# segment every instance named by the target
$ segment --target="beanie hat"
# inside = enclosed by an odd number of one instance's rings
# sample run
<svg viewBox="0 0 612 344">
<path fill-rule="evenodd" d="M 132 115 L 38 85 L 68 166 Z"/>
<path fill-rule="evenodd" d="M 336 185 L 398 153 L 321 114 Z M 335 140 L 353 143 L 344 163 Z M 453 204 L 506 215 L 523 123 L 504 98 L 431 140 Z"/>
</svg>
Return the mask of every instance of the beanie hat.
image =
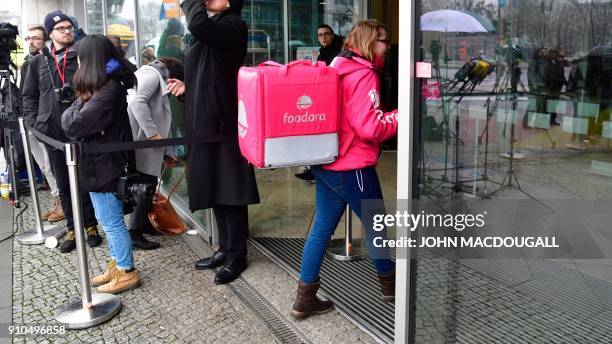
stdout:
<svg viewBox="0 0 612 344">
<path fill-rule="evenodd" d="M 44 21 L 45 31 L 46 29 L 47 34 L 50 34 L 56 24 L 63 21 L 70 21 L 70 23 L 75 27 L 74 23 L 71 18 L 59 10 L 55 10 L 47 14 Z"/>
</svg>

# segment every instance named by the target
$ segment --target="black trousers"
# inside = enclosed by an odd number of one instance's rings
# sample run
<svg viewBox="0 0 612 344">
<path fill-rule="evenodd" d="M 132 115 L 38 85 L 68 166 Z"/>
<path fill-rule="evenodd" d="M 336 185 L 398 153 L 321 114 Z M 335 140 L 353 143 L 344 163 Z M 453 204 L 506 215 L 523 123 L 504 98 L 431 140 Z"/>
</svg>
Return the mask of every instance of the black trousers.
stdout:
<svg viewBox="0 0 612 344">
<path fill-rule="evenodd" d="M 247 253 L 247 240 L 249 235 L 248 220 L 248 205 L 235 206 L 223 205 L 218 205 L 213 207 L 214 212 L 218 227 L 220 251 L 226 253 L 228 259 L 232 259 L 246 257 Z"/>
<path fill-rule="evenodd" d="M 56 180 L 62 208 L 64 212 L 67 222 L 67 226 L 70 230 L 74 228 L 69 178 L 66 163 L 65 152 L 58 150 L 47 149 L 51 171 Z M 88 192 L 81 192 L 81 199 L 83 222 L 85 228 L 97 225 L 94 209 Z"/>
<path fill-rule="evenodd" d="M 133 213 L 130 216 L 129 225 L 129 229 L 135 232 L 145 233 L 150 233 L 154 230 L 148 218 L 148 215 L 151 210 L 154 197 L 147 197 L 143 195 L 136 197 L 136 206 Z M 150 184 L 154 187 L 156 187 L 158 182 L 158 177 L 140 172 L 138 172 L 139 177 L 138 179 L 138 183 L 143 184 Z"/>
</svg>

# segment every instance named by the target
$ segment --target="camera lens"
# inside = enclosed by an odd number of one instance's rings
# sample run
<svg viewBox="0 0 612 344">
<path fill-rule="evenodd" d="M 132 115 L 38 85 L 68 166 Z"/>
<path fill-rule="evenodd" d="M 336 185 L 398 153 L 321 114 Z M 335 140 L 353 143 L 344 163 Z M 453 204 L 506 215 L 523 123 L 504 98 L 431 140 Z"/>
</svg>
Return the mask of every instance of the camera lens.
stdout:
<svg viewBox="0 0 612 344">
<path fill-rule="evenodd" d="M 61 90 L 61 98 L 62 102 L 67 103 L 71 103 L 75 98 L 75 90 L 70 86 L 64 86 Z"/>
</svg>

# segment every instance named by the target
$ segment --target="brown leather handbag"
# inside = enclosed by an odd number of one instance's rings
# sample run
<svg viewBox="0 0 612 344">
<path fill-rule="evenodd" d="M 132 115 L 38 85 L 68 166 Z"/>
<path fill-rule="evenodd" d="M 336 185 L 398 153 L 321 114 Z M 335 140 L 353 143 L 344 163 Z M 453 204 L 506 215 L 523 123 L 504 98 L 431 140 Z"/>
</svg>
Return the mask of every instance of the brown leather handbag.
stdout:
<svg viewBox="0 0 612 344">
<path fill-rule="evenodd" d="M 181 234 L 187 230 L 186 226 L 180 218 L 169 200 L 184 177 L 184 171 L 183 173 L 174 186 L 167 198 L 159 191 L 159 184 L 153 201 L 152 208 L 148 215 L 149 220 L 154 229 L 158 231 L 159 233 L 172 236 Z M 162 177 L 165 170 L 163 170 Z"/>
</svg>

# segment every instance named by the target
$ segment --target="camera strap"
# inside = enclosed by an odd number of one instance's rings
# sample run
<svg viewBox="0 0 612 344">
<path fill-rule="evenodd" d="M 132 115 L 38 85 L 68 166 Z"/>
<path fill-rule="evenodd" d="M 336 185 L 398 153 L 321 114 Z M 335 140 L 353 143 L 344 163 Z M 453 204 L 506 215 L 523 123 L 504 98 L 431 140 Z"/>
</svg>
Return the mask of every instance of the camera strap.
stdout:
<svg viewBox="0 0 612 344">
<path fill-rule="evenodd" d="M 65 85 L 65 75 L 67 59 L 70 46 L 67 46 L 64 55 L 64 59 L 62 69 L 60 69 L 59 62 L 58 58 L 55 52 L 56 51 L 54 45 L 52 49 L 52 50 L 56 67 L 59 75 L 62 82 L 62 86 Z"/>
<path fill-rule="evenodd" d="M 57 88 L 55 84 L 55 79 L 50 68 L 49 60 L 48 55 L 48 50 L 46 54 L 44 54 L 45 58 L 45 62 L 50 78 L 50 80 L 52 84 L 54 89 L 56 89 Z"/>
</svg>

